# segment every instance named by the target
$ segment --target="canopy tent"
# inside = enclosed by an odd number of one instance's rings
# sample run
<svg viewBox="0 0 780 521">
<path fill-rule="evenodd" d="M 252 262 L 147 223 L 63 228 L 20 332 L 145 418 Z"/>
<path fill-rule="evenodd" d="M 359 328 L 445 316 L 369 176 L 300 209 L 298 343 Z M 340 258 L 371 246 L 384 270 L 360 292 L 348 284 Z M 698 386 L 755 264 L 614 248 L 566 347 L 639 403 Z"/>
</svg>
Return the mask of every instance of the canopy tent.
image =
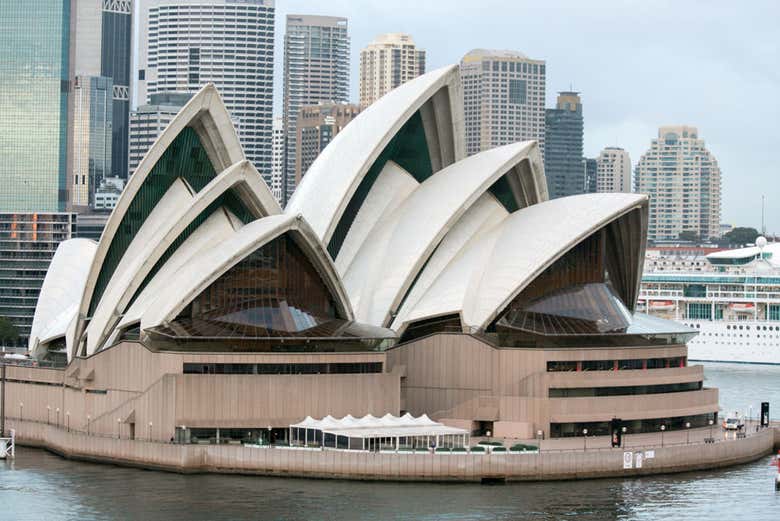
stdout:
<svg viewBox="0 0 780 521">
<path fill-rule="evenodd" d="M 468 444 L 469 431 L 447 426 L 432 420 L 424 414 L 416 418 L 408 413 L 400 417 L 394 416 L 389 413 L 379 419 L 369 414 L 359 419 L 349 415 L 339 419 L 327 416 L 319 421 L 307 416 L 303 421 L 289 426 L 291 444 L 301 446 L 315 446 L 359 450 L 374 450 L 387 449 L 396 450 L 404 448 L 461 447 Z"/>
</svg>

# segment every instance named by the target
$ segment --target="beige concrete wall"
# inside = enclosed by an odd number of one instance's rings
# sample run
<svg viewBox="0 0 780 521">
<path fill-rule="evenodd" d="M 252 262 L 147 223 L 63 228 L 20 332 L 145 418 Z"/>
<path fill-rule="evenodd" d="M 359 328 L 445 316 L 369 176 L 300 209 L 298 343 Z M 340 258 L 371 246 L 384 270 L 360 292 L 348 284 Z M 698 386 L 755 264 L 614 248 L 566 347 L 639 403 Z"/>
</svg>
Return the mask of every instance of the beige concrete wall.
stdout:
<svg viewBox="0 0 780 521">
<path fill-rule="evenodd" d="M 137 342 L 124 342 L 87 358 L 75 360 L 63 370 L 8 367 L 7 399 L 8 415 L 62 426 L 94 434 L 167 440 L 174 436 L 175 426 L 204 427 L 285 427 L 310 415 L 316 417 L 333 416 L 398 413 L 400 409 L 400 374 L 394 373 L 306 375 L 183 375 L 183 363 L 329 363 L 385 362 L 385 353 L 253 354 L 216 354 L 153 352 Z"/>
<path fill-rule="evenodd" d="M 542 480 L 602 477 L 623 477 L 715 468 L 753 461 L 771 452 L 775 434 L 771 428 L 744 439 L 730 439 L 711 444 L 700 443 L 677 446 L 631 448 L 632 457 L 648 448 L 655 452 L 654 459 L 645 459 L 641 468 L 623 469 L 624 449 L 572 450 L 531 454 L 452 455 L 377 453 L 311 450 L 264 449 L 226 445 L 178 445 L 92 436 L 71 432 L 44 424 L 9 420 L 9 428 L 16 428 L 19 445 L 43 446 L 68 457 L 185 472 L 218 472 L 348 479 L 458 481 L 478 481 L 484 478 L 496 478 L 510 480 Z"/>
<path fill-rule="evenodd" d="M 457 334 L 436 334 L 390 349 L 387 354 L 387 367 L 401 373 L 401 408 L 416 414 L 426 413 L 435 419 L 493 421 L 495 435 L 517 438 L 532 437 L 539 429 L 548 435 L 550 422 L 589 421 L 605 421 L 615 417 L 626 419 L 664 418 L 714 412 L 718 410 L 718 395 L 715 389 L 678 393 L 580 398 L 548 398 L 550 388 L 597 387 L 664 384 L 703 381 L 702 366 L 640 370 L 561 372 L 546 372 L 547 361 L 615 360 L 681 357 L 687 356 L 687 346 L 679 345 L 620 348 L 549 349 L 497 348 L 475 337 Z"/>
</svg>

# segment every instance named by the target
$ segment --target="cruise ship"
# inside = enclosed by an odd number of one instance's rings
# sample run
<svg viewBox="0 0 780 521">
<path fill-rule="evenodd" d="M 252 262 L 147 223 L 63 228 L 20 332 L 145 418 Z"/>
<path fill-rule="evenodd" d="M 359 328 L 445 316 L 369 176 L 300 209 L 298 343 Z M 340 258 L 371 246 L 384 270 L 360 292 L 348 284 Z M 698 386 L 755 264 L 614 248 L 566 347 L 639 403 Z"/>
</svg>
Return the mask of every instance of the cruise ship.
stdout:
<svg viewBox="0 0 780 521">
<path fill-rule="evenodd" d="M 731 250 L 685 247 L 649 248 L 646 255 L 644 272 L 641 283 L 639 307 L 648 314 L 678 321 L 698 331 L 698 335 L 689 342 L 689 359 L 701 361 L 771 364 L 780 364 L 780 242 L 771 243 L 759 236 L 755 246 Z"/>
</svg>

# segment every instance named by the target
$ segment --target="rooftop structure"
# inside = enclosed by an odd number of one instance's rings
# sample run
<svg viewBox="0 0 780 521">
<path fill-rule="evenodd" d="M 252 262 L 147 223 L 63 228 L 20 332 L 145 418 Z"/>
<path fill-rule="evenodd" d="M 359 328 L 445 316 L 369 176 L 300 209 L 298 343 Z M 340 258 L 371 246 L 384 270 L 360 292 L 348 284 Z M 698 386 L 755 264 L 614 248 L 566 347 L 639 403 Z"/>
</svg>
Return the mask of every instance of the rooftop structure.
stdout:
<svg viewBox="0 0 780 521">
<path fill-rule="evenodd" d="M 635 170 L 635 191 L 649 195 L 650 209 L 649 240 L 674 240 L 684 233 L 692 233 L 703 241 L 720 235 L 721 189 L 721 172 L 716 159 L 706 148 L 695 127 L 685 126 L 668 126 L 659 128 L 658 137 L 652 140 L 650 149 L 640 158 Z"/>
<path fill-rule="evenodd" d="M 515 51 L 475 49 L 466 54 L 459 65 L 463 86 L 466 147 L 468 156 L 498 146 L 526 140 L 536 140 L 544 155 L 545 139 L 545 106 L 546 66 L 544 60 L 535 60 Z"/>
<path fill-rule="evenodd" d="M 420 75 L 425 73 L 425 51 L 417 48 L 411 36 L 403 33 L 390 33 L 377 36 L 374 41 L 368 44 L 360 53 L 360 74 L 359 83 L 360 107 L 366 107 L 391 90 L 408 81 Z"/>
<path fill-rule="evenodd" d="M 558 96 L 555 109 L 546 109 L 545 130 L 545 172 L 548 183 L 548 191 L 551 198 L 555 198 L 586 193 L 586 167 L 583 157 L 583 116 L 581 99 L 578 92 L 560 92 Z"/>
<path fill-rule="evenodd" d="M 549 200 L 539 147 L 534 141 L 512 143 L 466 157 L 458 66 L 446 66 L 403 84 L 370 105 L 339 132 L 311 165 L 284 211 L 245 156 L 226 108 L 214 86 L 206 85 L 182 108 L 144 157 L 123 192 L 98 243 L 62 247 L 46 279 L 29 348 L 37 358 L 66 357 L 68 379 L 93 389 L 140 389 L 119 406 L 109 397 L 91 397 L 77 412 L 111 417 L 92 426 L 96 433 L 153 422 L 161 439 L 241 435 L 266 430 L 284 438 L 306 417 L 399 416 L 402 409 L 457 429 L 509 438 L 532 438 L 539 430 L 551 437 L 608 434 L 612 418 L 621 417 L 631 432 L 705 424 L 717 416 L 717 390 L 703 388 L 702 368 L 687 366 L 685 342 L 696 332 L 677 324 L 635 313 L 647 226 L 647 197 L 634 194 L 592 194 Z"/>
</svg>

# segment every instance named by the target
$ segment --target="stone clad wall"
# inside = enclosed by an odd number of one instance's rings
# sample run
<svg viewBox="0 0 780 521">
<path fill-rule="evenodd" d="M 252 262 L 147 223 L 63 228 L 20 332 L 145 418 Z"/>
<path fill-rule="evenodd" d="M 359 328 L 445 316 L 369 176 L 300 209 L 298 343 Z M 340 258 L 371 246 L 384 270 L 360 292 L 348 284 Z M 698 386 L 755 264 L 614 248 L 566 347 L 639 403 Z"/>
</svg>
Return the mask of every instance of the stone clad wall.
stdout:
<svg viewBox="0 0 780 521">
<path fill-rule="evenodd" d="M 745 439 L 733 439 L 716 443 L 653 447 L 655 457 L 644 461 L 641 469 L 624 469 L 624 449 L 601 449 L 585 451 L 544 452 L 537 454 L 458 455 L 374 453 L 354 451 L 269 449 L 224 445 L 178 445 L 92 436 L 71 432 L 43 423 L 9 420 L 8 427 L 16 429 L 18 444 L 44 447 L 70 458 L 182 472 L 208 472 L 348 479 L 441 481 L 479 481 L 483 479 L 530 480 L 546 480 L 633 476 L 716 468 L 753 461 L 772 452 L 776 429 L 767 429 Z M 631 448 L 632 457 L 643 449 Z"/>
</svg>

